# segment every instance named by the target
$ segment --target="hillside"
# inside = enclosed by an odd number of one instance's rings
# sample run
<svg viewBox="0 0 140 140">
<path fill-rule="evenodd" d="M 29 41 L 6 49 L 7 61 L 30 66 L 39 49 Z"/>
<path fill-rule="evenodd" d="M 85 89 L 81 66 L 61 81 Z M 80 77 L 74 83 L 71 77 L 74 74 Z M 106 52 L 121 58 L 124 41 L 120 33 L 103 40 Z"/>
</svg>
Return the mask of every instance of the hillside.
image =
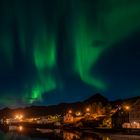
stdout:
<svg viewBox="0 0 140 140">
<path fill-rule="evenodd" d="M 69 103 L 61 103 L 57 105 L 49 106 L 33 106 L 22 108 L 13 109 L 5 108 L 1 110 L 0 111 L 0 116 L 1 118 L 4 117 L 14 116 L 16 113 L 22 113 L 27 117 L 39 116 L 50 115 L 59 114 L 63 115 L 64 114 L 70 109 L 74 110 L 72 111 L 77 111 L 79 110 L 84 111 L 85 108 L 89 105 L 95 103 L 99 103 L 99 102 L 103 104 L 104 105 L 108 104 L 109 102 L 105 97 L 98 93 L 99 94 L 96 94 L 83 101 L 79 102 Z"/>
</svg>

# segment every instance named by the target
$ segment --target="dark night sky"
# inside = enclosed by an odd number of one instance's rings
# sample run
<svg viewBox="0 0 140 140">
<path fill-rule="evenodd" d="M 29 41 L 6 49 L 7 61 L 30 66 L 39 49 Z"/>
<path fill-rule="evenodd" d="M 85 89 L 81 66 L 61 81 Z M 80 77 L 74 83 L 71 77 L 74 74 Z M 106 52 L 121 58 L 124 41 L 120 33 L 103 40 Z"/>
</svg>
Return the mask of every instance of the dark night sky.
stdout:
<svg viewBox="0 0 140 140">
<path fill-rule="evenodd" d="M 122 98 L 137 96 L 140 94 L 140 14 L 140 0 L 66 0 L 0 0 L 0 98 L 0 105 L 13 107 L 18 106 L 33 105 L 45 105 L 56 104 L 62 102 L 72 102 L 86 99 L 88 97 L 98 92 L 112 100 Z"/>
</svg>

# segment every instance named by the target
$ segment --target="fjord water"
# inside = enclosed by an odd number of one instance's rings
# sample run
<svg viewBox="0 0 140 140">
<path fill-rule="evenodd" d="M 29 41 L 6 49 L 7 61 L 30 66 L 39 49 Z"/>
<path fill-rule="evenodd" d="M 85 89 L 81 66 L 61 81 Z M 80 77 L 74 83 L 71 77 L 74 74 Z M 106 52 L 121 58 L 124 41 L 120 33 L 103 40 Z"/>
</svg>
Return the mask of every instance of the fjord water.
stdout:
<svg viewBox="0 0 140 140">
<path fill-rule="evenodd" d="M 34 135 L 30 134 L 32 135 L 27 135 L 20 133 L 15 132 L 11 132 L 3 133 L 5 132 L 0 132 L 0 140 L 112 140 L 108 138 L 110 137 L 105 136 L 107 137 L 101 137 L 97 135 L 91 134 L 83 134 L 80 132 L 67 132 L 69 131 L 65 132 L 67 131 L 60 133 L 62 134 L 51 133 L 51 132 L 46 135 L 44 133 L 37 135 L 36 134 Z"/>
<path fill-rule="evenodd" d="M 62 131 L 58 129 L 57 130 L 45 129 L 32 129 L 20 127 L 20 129 L 15 131 L 10 131 L 6 132 L 0 131 L 0 140 L 119 140 L 140 140 L 140 136 L 125 135 L 113 134 L 98 134 L 93 132 L 87 131 L 81 131 L 83 132 L 77 131 Z"/>
</svg>

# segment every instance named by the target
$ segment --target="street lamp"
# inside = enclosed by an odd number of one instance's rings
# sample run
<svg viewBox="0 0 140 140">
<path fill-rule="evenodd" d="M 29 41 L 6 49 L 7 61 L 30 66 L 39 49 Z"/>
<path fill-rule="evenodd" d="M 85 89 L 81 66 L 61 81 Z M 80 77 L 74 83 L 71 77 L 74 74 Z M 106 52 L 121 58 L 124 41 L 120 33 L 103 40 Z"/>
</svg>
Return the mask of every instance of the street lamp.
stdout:
<svg viewBox="0 0 140 140">
<path fill-rule="evenodd" d="M 90 108 L 88 108 L 90 107 L 86 108 L 86 112 L 90 112 Z"/>
<path fill-rule="evenodd" d="M 76 116 L 81 116 L 82 115 L 80 111 L 78 111 L 77 113 L 76 111 Z"/>
<path fill-rule="evenodd" d="M 15 119 L 18 119 L 20 117 L 17 115 L 15 115 Z"/>
<path fill-rule="evenodd" d="M 72 114 L 72 110 L 69 110 L 68 113 L 71 114 Z"/>
<path fill-rule="evenodd" d="M 88 115 L 89 117 L 90 113 L 90 108 L 88 106 L 86 109 L 86 115 Z"/>
<path fill-rule="evenodd" d="M 130 110 L 130 106 L 127 105 L 124 107 L 126 111 L 129 111 Z"/>
<path fill-rule="evenodd" d="M 125 122 L 128 121 L 126 122 L 130 122 L 129 118 L 130 106 L 129 105 L 125 105 L 124 107 L 125 115 Z"/>
</svg>

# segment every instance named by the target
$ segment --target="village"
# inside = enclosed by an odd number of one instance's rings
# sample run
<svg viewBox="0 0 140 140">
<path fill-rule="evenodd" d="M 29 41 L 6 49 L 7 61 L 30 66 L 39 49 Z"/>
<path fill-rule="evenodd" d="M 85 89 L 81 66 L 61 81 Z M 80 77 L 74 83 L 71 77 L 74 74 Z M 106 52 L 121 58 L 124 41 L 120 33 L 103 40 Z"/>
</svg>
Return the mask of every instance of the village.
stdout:
<svg viewBox="0 0 140 140">
<path fill-rule="evenodd" d="M 13 117 L 5 118 L 1 118 L 1 124 L 9 126 L 9 129 L 12 129 L 11 125 L 12 126 L 16 125 L 17 126 L 21 129 L 20 125 L 21 126 L 27 125 L 35 127 L 52 128 L 60 128 L 71 129 L 75 128 L 82 129 L 101 128 L 120 129 L 124 128 L 129 129 L 140 129 L 140 97 L 135 97 L 137 98 L 132 98 L 124 100 L 122 101 L 124 102 L 119 102 L 117 101 L 111 104 L 108 104 L 104 106 L 101 102 L 95 102 L 85 107 L 80 110 L 76 110 L 73 108 L 67 108 L 67 109 L 64 114 L 60 114 L 50 115 L 35 117 L 28 117 L 24 116 L 24 112 L 21 112 L 13 115 Z"/>
</svg>

